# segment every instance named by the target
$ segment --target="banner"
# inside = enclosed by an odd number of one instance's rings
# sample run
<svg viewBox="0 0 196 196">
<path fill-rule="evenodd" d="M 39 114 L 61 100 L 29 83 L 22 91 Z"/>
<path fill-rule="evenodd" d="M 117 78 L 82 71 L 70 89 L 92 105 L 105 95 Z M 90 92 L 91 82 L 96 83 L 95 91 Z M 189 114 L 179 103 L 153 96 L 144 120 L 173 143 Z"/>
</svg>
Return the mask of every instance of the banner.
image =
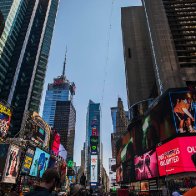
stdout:
<svg viewBox="0 0 196 196">
<path fill-rule="evenodd" d="M 26 153 L 23 165 L 22 164 L 21 174 L 26 175 L 28 175 L 30 171 L 31 165 L 32 164 L 35 151 L 33 148 L 29 147 L 26 152 Z"/>
<path fill-rule="evenodd" d="M 98 181 L 98 155 L 91 155 L 91 176 L 90 180 L 91 178 L 90 182 L 93 183 L 97 183 Z"/>
<path fill-rule="evenodd" d="M 136 180 L 141 180 L 153 178 L 158 176 L 158 169 L 156 153 L 155 149 L 150 151 L 141 156 L 136 157 L 134 161 L 135 165 L 135 170 Z"/>
<path fill-rule="evenodd" d="M 11 118 L 11 109 L 5 106 L 1 103 L 0 104 L 0 138 L 5 138 L 7 135 L 8 130 L 9 130 Z"/>
<path fill-rule="evenodd" d="M 158 147 L 157 148 L 156 150 L 158 158 L 158 163 L 160 177 L 161 176 L 185 172 L 196 172 L 196 168 L 194 164 L 194 158 L 196 155 L 196 136 L 191 136 L 189 137 L 184 137 L 176 138 Z"/>
<path fill-rule="evenodd" d="M 116 184 L 116 159 L 112 158 L 110 158 L 109 161 L 109 175 L 110 183 L 110 187 L 113 187 L 113 184 Z"/>
<path fill-rule="evenodd" d="M 18 174 L 20 159 L 20 151 L 19 147 L 18 147 L 14 145 L 10 145 L 9 150 L 7 155 L 6 164 L 4 171 L 4 173 L 3 177 L 2 182 L 7 183 L 16 183 L 16 179 Z"/>
<path fill-rule="evenodd" d="M 38 148 L 36 148 L 35 155 L 34 154 L 33 162 L 31 166 L 30 173 L 31 176 L 42 177 L 42 176 L 44 172 L 48 167 L 48 166 L 50 155 L 44 151 Z"/>
</svg>

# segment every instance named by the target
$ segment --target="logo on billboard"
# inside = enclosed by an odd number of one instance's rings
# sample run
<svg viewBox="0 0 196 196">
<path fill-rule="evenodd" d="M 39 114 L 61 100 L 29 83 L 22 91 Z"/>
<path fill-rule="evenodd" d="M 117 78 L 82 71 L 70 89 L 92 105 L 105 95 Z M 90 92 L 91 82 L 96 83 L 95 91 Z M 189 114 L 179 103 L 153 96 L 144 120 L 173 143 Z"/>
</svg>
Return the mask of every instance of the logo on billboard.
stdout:
<svg viewBox="0 0 196 196">
<path fill-rule="evenodd" d="M 96 154 L 98 151 L 98 136 L 91 136 L 90 138 L 90 142 L 91 154 Z"/>
</svg>

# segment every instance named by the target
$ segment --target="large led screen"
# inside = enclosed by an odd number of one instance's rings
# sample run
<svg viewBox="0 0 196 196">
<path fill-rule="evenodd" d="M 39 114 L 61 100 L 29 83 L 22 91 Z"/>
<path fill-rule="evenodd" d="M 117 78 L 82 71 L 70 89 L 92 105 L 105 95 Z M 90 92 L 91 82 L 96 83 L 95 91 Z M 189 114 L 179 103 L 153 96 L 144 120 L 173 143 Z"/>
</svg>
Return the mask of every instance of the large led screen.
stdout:
<svg viewBox="0 0 196 196">
<path fill-rule="evenodd" d="M 33 159 L 35 151 L 33 148 L 29 147 L 26 152 L 26 153 L 23 165 L 22 164 L 21 174 L 26 175 L 28 175 L 30 171 L 32 162 L 33 162 Z"/>
<path fill-rule="evenodd" d="M 9 130 L 11 118 L 11 112 L 10 108 L 9 108 L 5 106 L 1 103 L 0 104 L 0 138 L 5 138 L 7 135 L 8 130 Z"/>
<path fill-rule="evenodd" d="M 98 181 L 98 155 L 91 155 L 91 183 L 97 183 Z"/>
<path fill-rule="evenodd" d="M 54 153 L 57 157 L 59 153 L 60 143 L 60 136 L 56 131 L 53 136 L 54 139 L 53 140 L 51 149 L 53 153 Z"/>
<path fill-rule="evenodd" d="M 157 160 L 156 151 L 154 150 L 152 150 L 146 153 L 141 156 L 136 157 L 134 161 L 135 163 L 135 170 L 136 180 L 143 180 L 153 178 L 158 176 L 158 169 Z"/>
<path fill-rule="evenodd" d="M 38 148 L 37 147 L 34 155 L 33 162 L 31 166 L 30 173 L 31 176 L 42 177 L 43 174 L 46 169 L 47 169 L 49 161 L 50 155 L 44 151 Z"/>
<path fill-rule="evenodd" d="M 110 158 L 109 161 L 109 175 L 111 187 L 113 184 L 114 183 L 116 183 L 116 159 L 112 158 Z"/>
<path fill-rule="evenodd" d="M 10 145 L 9 150 L 7 156 L 6 163 L 3 176 L 2 181 L 2 182 L 7 183 L 16 183 L 16 179 L 18 174 L 19 169 L 20 157 L 20 148 L 14 145 Z"/>
<path fill-rule="evenodd" d="M 158 158 L 158 163 L 160 177 L 161 176 L 173 174 L 184 172 L 196 172 L 196 168 L 194 164 L 196 153 L 196 136 L 192 136 L 188 137 L 182 137 L 176 138 L 158 147 L 157 148 L 156 150 Z"/>
<path fill-rule="evenodd" d="M 185 91 L 181 92 L 183 91 L 179 92 L 172 92 L 170 93 L 170 97 L 172 108 L 174 121 L 177 133 L 196 133 L 196 92 Z"/>
</svg>

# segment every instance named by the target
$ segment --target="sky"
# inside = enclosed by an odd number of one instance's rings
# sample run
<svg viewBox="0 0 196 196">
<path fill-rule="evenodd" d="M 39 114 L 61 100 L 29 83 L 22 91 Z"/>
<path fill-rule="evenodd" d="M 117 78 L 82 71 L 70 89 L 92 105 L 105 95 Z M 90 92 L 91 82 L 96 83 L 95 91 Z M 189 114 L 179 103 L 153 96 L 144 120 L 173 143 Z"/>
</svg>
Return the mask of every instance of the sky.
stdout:
<svg viewBox="0 0 196 196">
<path fill-rule="evenodd" d="M 62 74 L 63 64 L 66 48 L 67 45 L 67 57 L 66 76 L 71 83 L 73 81 L 76 85 L 76 94 L 73 103 L 76 109 L 76 127 L 74 153 L 74 160 L 78 166 L 80 165 L 81 159 L 81 150 L 85 141 L 86 127 L 86 116 L 88 103 L 90 99 L 97 103 L 101 103 L 102 116 L 101 121 L 101 127 L 103 147 L 103 163 L 106 170 L 108 173 L 108 161 L 112 156 L 111 145 L 112 121 L 110 108 L 117 106 L 118 97 L 121 97 L 123 101 L 125 109 L 127 110 L 127 98 L 125 72 L 122 41 L 121 20 L 121 7 L 133 6 L 141 4 L 140 0 L 61 0 L 59 5 L 51 47 L 44 89 L 42 97 L 42 101 L 40 114 L 42 115 L 47 84 L 52 82 L 54 77 L 56 77 Z"/>
</svg>

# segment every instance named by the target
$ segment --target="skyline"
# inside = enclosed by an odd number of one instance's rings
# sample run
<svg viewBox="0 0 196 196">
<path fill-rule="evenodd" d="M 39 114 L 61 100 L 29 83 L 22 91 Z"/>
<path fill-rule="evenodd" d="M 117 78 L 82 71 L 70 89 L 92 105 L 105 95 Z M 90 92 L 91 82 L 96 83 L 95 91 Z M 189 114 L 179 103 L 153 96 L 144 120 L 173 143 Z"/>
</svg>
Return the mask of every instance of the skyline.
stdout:
<svg viewBox="0 0 196 196">
<path fill-rule="evenodd" d="M 74 161 L 76 161 L 77 165 L 80 165 L 80 152 L 85 141 L 86 127 L 86 117 L 88 102 L 90 99 L 97 103 L 101 103 L 102 118 L 101 119 L 101 128 L 103 147 L 103 157 L 107 156 L 112 157 L 111 146 L 112 121 L 110 108 L 116 106 L 117 104 L 118 97 L 121 97 L 123 101 L 125 109 L 127 110 L 127 98 L 125 76 L 125 70 L 123 56 L 122 40 L 121 23 L 121 7 L 125 7 L 135 5 L 140 5 L 140 1 L 123 1 L 123 2 L 111 0 L 107 2 L 97 0 L 92 2 L 89 0 L 85 0 L 86 3 L 78 2 L 75 0 L 71 2 L 61 1 L 59 5 L 53 37 L 44 88 L 40 113 L 42 115 L 47 84 L 53 82 L 53 79 L 61 74 L 63 70 L 63 65 L 66 48 L 67 46 L 67 55 L 66 76 L 68 80 L 76 84 L 76 94 L 74 97 L 73 103 L 76 109 L 76 130 L 74 154 Z M 108 170 L 108 161 L 105 157 L 104 162 L 104 166 L 107 172 Z M 104 86 L 104 79 L 105 81 L 105 89 Z"/>
</svg>

